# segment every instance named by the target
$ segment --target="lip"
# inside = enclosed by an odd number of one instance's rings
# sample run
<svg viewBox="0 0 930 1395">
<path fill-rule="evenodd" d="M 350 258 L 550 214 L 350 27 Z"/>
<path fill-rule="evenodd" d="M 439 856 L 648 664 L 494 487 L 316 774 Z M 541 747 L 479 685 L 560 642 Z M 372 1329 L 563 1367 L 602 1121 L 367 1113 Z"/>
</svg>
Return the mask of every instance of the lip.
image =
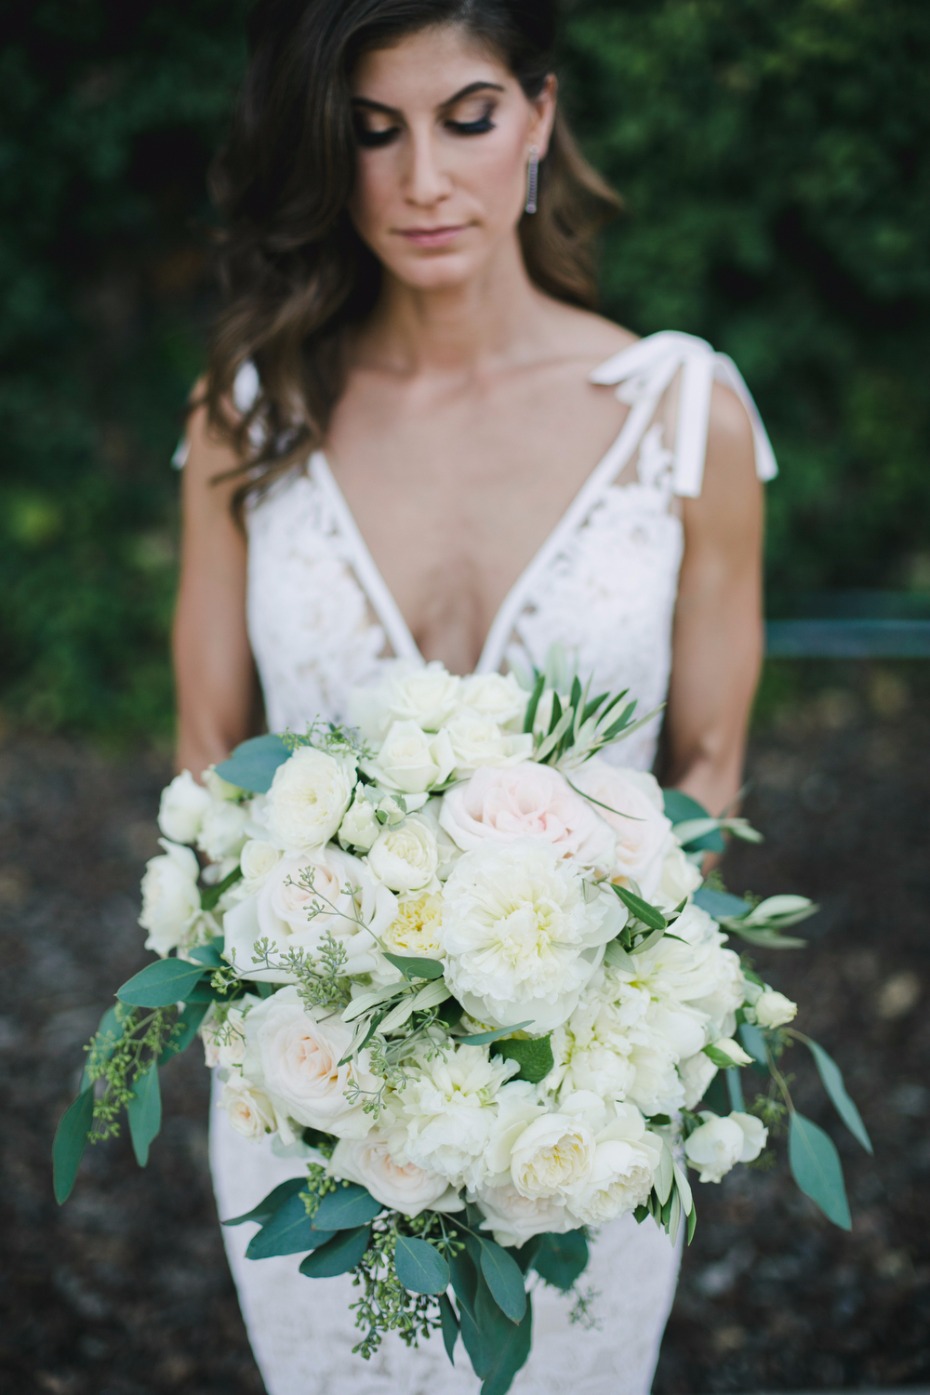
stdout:
<svg viewBox="0 0 930 1395">
<path fill-rule="evenodd" d="M 448 225 L 432 228 L 420 228 L 398 229 L 399 234 L 416 246 L 431 247 L 445 245 L 466 230 L 467 225 Z"/>
</svg>

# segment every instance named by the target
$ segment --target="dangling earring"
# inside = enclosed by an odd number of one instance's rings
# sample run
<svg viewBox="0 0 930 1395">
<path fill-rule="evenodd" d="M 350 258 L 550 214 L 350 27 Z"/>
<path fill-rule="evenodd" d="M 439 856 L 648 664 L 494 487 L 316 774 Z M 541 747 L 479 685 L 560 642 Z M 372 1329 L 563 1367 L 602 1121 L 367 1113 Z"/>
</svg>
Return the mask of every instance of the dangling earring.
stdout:
<svg viewBox="0 0 930 1395">
<path fill-rule="evenodd" d="M 537 210 L 538 172 L 539 156 L 537 146 L 530 146 L 527 168 L 527 194 L 525 204 L 525 213 L 534 214 Z"/>
</svg>

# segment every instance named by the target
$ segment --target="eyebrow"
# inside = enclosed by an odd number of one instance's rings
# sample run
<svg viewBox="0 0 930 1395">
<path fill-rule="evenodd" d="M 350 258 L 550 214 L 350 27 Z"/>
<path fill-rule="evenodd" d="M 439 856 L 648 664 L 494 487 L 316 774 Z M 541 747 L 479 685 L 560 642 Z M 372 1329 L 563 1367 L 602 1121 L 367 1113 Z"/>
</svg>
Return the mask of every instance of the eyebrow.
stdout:
<svg viewBox="0 0 930 1395">
<path fill-rule="evenodd" d="M 452 96 L 439 104 L 436 109 L 441 110 L 452 106 L 461 100 L 479 91 L 486 90 L 505 91 L 504 87 L 500 84 L 480 80 L 467 85 Z M 383 103 L 363 97 L 353 97 L 352 101 L 354 105 L 382 112 L 394 116 L 402 116 L 400 110 Z"/>
</svg>

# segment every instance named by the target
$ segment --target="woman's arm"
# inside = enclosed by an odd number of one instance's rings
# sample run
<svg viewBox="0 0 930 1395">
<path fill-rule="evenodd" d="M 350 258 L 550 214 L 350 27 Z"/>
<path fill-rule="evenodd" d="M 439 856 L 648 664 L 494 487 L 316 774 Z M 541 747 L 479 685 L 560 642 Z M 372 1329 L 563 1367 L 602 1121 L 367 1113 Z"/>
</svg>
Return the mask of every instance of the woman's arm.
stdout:
<svg viewBox="0 0 930 1395">
<path fill-rule="evenodd" d="M 736 796 L 741 787 L 748 722 L 764 653 L 762 574 L 764 487 L 756 473 L 752 425 L 744 405 L 734 391 L 722 383 L 713 384 L 703 484 L 699 498 L 684 500 L 685 545 L 673 631 L 673 658 L 663 741 L 664 760 L 663 781 L 692 795 L 714 815 L 736 812 Z"/>
<path fill-rule="evenodd" d="M 199 776 L 207 766 L 225 758 L 231 749 L 258 728 L 258 686 L 246 629 L 246 541 L 229 508 L 235 484 L 211 482 L 215 476 L 238 465 L 234 453 L 208 432 L 206 407 L 200 405 L 190 415 L 187 428 L 188 454 L 182 473 L 182 516 L 180 580 L 173 629 L 173 648 L 177 709 L 176 766 Z M 191 398 L 201 391 L 202 382 L 196 383 Z"/>
</svg>

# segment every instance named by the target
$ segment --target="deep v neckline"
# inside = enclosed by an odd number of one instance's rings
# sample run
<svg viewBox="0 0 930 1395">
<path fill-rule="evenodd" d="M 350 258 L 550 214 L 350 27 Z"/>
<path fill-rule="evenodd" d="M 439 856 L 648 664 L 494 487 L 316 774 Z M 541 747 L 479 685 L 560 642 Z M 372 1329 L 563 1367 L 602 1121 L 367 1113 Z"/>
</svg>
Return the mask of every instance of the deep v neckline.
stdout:
<svg viewBox="0 0 930 1395">
<path fill-rule="evenodd" d="M 618 432 L 503 597 L 493 616 L 473 673 L 496 672 L 504 656 L 502 650 L 491 663 L 502 639 L 508 637 L 524 596 L 537 572 L 543 569 L 560 546 L 563 535 L 583 519 L 605 482 L 622 470 L 636 443 L 638 428 L 654 407 L 648 394 L 632 403 Z M 395 655 L 426 665 L 429 661 L 423 653 L 379 567 L 323 449 L 315 449 L 308 460 L 308 470 L 316 476 L 328 493 L 341 530 L 349 543 L 359 582 L 388 636 Z M 633 355 L 636 350 L 674 331 L 659 331 L 639 338 L 592 369 L 586 377 L 594 383 L 608 366 L 612 369 Z"/>
</svg>

